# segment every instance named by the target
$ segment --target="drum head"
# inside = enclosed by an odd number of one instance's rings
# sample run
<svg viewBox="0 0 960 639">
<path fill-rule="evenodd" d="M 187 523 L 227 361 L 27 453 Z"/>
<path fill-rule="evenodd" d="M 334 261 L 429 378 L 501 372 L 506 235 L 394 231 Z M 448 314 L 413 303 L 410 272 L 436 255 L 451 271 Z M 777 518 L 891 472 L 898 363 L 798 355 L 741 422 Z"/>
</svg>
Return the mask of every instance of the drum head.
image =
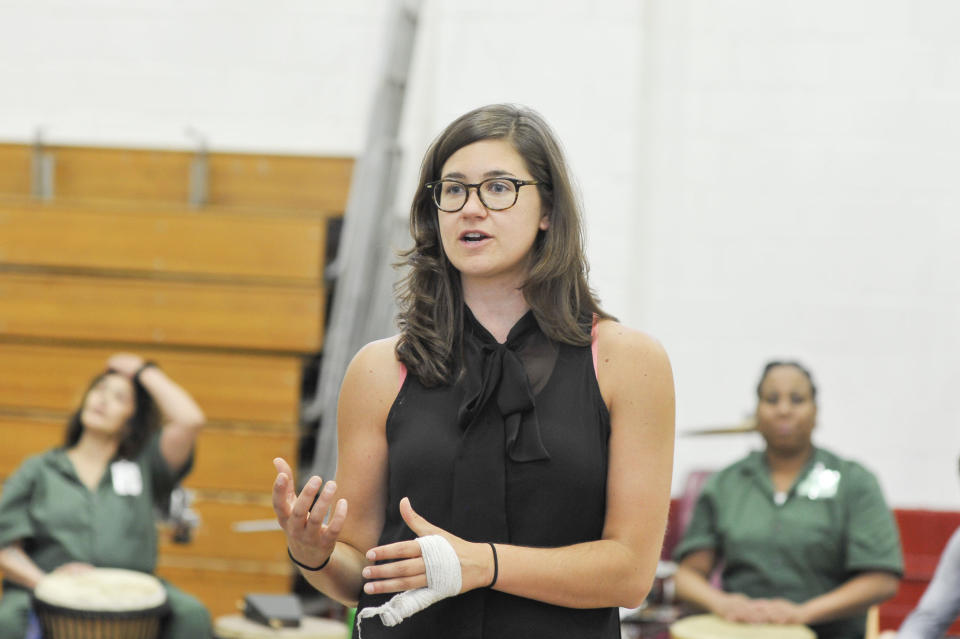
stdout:
<svg viewBox="0 0 960 639">
<path fill-rule="evenodd" d="M 310 617 L 303 617 L 298 628 L 283 628 L 275 629 L 249 620 L 239 614 L 225 616 L 217 618 L 214 627 L 214 632 L 217 639 L 342 639 L 347 636 L 347 628 L 344 623 L 324 618 Z"/>
<path fill-rule="evenodd" d="M 153 576 L 133 571 L 97 568 L 73 573 L 54 573 L 43 578 L 34 590 L 32 604 L 45 639 L 156 639 L 159 633 L 161 619 L 168 611 L 166 592 L 161 582 Z"/>
<path fill-rule="evenodd" d="M 88 612 L 124 612 L 158 608 L 166 602 L 166 592 L 161 582 L 151 575 L 135 571 L 119 569 L 96 568 L 73 573 L 53 573 L 43 578 L 34 589 L 35 599 L 50 606 Z"/>
<path fill-rule="evenodd" d="M 803 625 L 747 624 L 730 622 L 711 614 L 704 614 L 686 617 L 675 622 L 670 627 L 670 639 L 816 639 L 816 634 L 808 627 Z"/>
</svg>

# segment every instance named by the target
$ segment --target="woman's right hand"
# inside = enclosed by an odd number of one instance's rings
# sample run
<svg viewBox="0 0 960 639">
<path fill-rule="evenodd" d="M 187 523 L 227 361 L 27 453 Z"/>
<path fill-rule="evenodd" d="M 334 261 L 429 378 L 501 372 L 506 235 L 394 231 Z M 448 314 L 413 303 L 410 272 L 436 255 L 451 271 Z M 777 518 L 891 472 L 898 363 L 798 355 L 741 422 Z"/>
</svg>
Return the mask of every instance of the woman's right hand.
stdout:
<svg viewBox="0 0 960 639">
<path fill-rule="evenodd" d="M 285 460 L 276 457 L 274 464 L 278 474 L 273 487 L 273 505 L 278 521 L 286 536 L 289 551 L 296 561 L 307 566 L 319 566 L 328 560 L 333 552 L 347 514 L 347 503 L 345 499 L 339 499 L 327 524 L 323 521 L 333 501 L 336 490 L 336 482 L 328 481 L 325 485 L 319 476 L 312 476 L 298 496 L 294 490 L 293 472 Z"/>
<path fill-rule="evenodd" d="M 711 611 L 716 615 L 728 621 L 745 623 L 753 621 L 757 618 L 754 601 L 745 595 L 738 593 L 723 593 L 717 605 L 715 605 Z"/>
<path fill-rule="evenodd" d="M 56 568 L 51 574 L 80 574 L 94 569 L 95 567 L 90 564 L 82 562 L 69 562 Z"/>
</svg>

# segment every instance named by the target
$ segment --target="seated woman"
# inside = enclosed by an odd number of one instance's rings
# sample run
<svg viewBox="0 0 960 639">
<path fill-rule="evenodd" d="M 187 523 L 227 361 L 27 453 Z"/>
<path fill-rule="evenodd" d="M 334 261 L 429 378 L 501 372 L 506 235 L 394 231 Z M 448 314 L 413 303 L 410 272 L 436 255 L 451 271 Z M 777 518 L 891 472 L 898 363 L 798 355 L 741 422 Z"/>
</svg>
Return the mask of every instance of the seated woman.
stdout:
<svg viewBox="0 0 960 639">
<path fill-rule="evenodd" d="M 820 639 L 863 638 L 867 608 L 895 594 L 903 567 L 897 527 L 874 476 L 860 465 L 813 445 L 811 438 L 816 419 L 816 389 L 809 371 L 795 362 L 772 362 L 765 367 L 758 386 L 757 429 L 767 443 L 764 452 L 755 452 L 711 477 L 697 501 L 691 521 L 674 555 L 679 564 L 675 579 L 679 597 L 728 620 L 752 623 L 805 624 L 811 626 Z M 723 590 L 713 587 L 708 578 L 721 560 Z"/>
<path fill-rule="evenodd" d="M 0 604 L 0 639 L 23 639 L 28 628 L 31 590 L 48 572 L 90 569 L 94 567 L 124 568 L 149 573 L 155 569 L 157 538 L 154 508 L 190 470 L 195 439 L 206 418 L 192 398 L 159 368 L 135 355 L 119 354 L 108 359 L 108 369 L 94 378 L 81 404 L 68 423 L 64 446 L 28 458 L 6 482 L 0 500 L 0 568 L 5 576 Z M 208 637 L 212 634 L 209 614 L 200 602 L 169 584 L 165 584 L 172 613 L 165 625 L 163 638 Z M 158 430 L 161 416 L 166 424 Z"/>
</svg>

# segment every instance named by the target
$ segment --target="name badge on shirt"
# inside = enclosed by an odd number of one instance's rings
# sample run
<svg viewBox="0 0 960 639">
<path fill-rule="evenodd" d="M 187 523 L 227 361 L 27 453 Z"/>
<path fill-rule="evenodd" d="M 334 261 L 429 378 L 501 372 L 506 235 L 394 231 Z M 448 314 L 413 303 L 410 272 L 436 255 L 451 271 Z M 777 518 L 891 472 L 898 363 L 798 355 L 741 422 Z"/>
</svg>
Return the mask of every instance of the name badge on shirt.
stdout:
<svg viewBox="0 0 960 639">
<path fill-rule="evenodd" d="M 821 499 L 829 499 L 836 495 L 841 476 L 841 472 L 831 469 L 827 469 L 822 462 L 817 462 L 804 479 L 799 484 L 796 491 L 799 496 L 806 497 L 812 500 Z"/>
<path fill-rule="evenodd" d="M 142 477 L 139 466 L 135 463 L 127 460 L 119 460 L 112 463 L 110 467 L 113 487 L 114 491 L 119 495 L 137 496 L 141 494 L 143 489 Z"/>
</svg>

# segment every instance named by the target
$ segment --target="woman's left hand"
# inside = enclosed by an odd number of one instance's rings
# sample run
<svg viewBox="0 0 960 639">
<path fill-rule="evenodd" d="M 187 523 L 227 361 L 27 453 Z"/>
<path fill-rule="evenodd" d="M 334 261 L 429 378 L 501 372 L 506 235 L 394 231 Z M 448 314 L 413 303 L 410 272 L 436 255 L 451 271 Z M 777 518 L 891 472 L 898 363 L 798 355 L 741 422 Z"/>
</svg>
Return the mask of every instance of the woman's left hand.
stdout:
<svg viewBox="0 0 960 639">
<path fill-rule="evenodd" d="M 365 555 L 369 561 L 396 560 L 384 564 L 367 566 L 361 573 L 368 582 L 364 585 L 364 591 L 369 594 L 398 592 L 426 587 L 427 583 L 424 562 L 419 544 L 415 539 L 374 547 Z M 440 535 L 450 543 L 459 558 L 461 570 L 461 593 L 489 585 L 493 577 L 493 553 L 488 543 L 468 542 L 433 525 L 414 511 L 408 498 L 404 497 L 399 506 L 401 515 L 408 526 L 417 536 Z"/>
<path fill-rule="evenodd" d="M 786 599 L 780 598 L 776 598 L 767 601 L 767 622 L 775 624 L 806 624 L 806 619 L 802 606 Z"/>
</svg>

